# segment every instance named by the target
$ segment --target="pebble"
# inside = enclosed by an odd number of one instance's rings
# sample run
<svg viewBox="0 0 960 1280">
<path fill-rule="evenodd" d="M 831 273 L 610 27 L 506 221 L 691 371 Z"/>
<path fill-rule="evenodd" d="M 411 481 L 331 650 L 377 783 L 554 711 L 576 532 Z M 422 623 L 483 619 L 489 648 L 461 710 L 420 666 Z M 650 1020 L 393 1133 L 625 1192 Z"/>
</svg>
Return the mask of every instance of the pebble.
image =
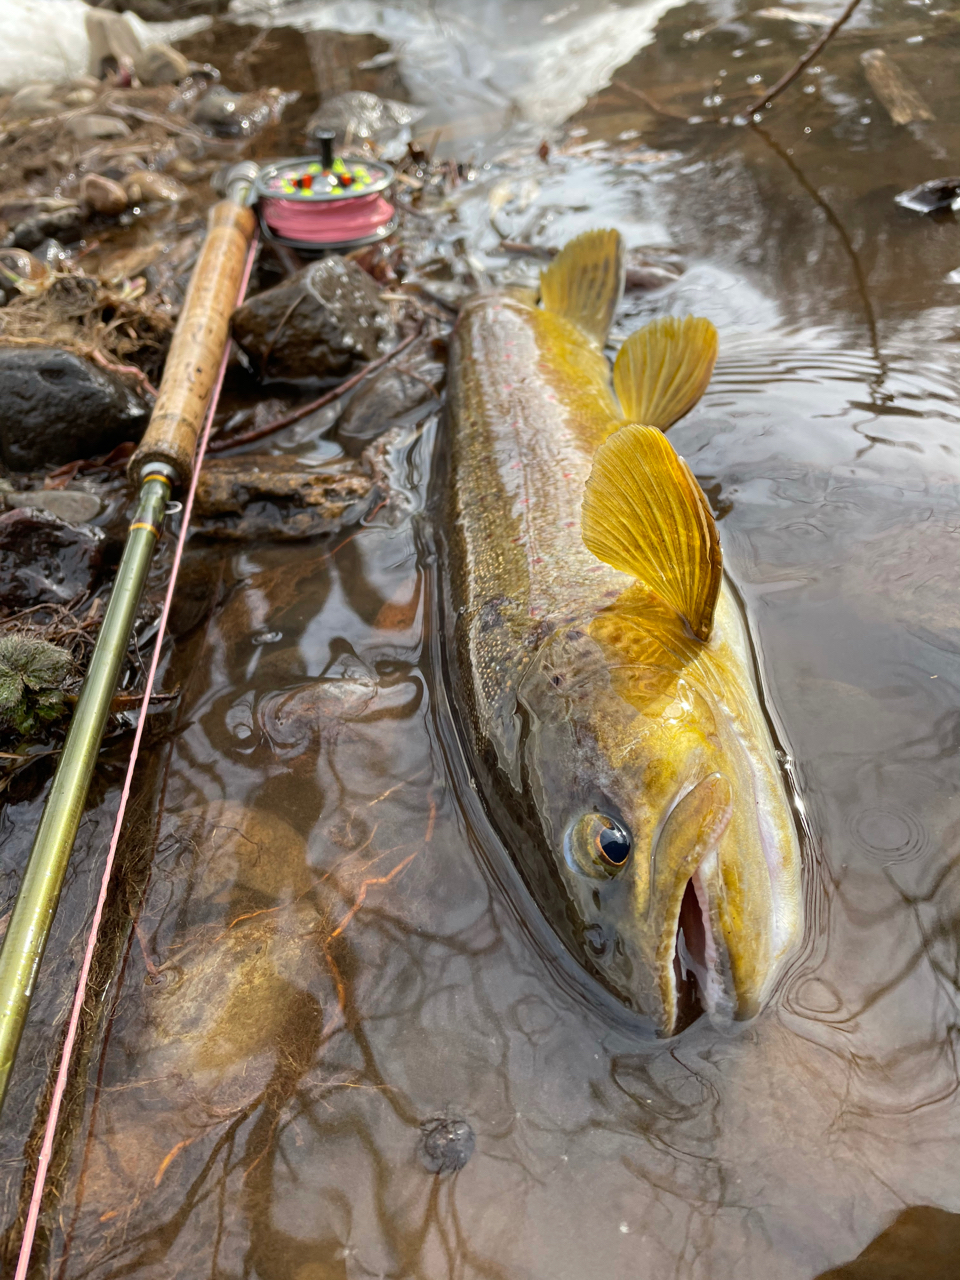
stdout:
<svg viewBox="0 0 960 1280">
<path fill-rule="evenodd" d="M 131 130 L 125 122 L 115 117 L 95 114 L 74 117 L 67 122 L 67 130 L 79 141 L 90 141 L 131 136 Z"/>
<path fill-rule="evenodd" d="M 43 510 L 68 523 L 75 524 L 86 524 L 100 513 L 102 505 L 100 499 L 94 495 L 81 490 L 40 490 L 9 492 L 4 495 L 7 508 L 26 507 Z"/>
<path fill-rule="evenodd" d="M 62 110 L 62 104 L 53 97 L 54 85 L 49 82 L 35 82 L 24 86 L 14 94 L 4 114 L 11 119 L 37 118 L 47 115 L 54 115 Z"/>
<path fill-rule="evenodd" d="M 113 216 L 120 214 L 127 208 L 128 198 L 123 186 L 118 182 L 98 174 L 86 174 L 81 183 L 81 197 L 95 211 L 102 214 Z"/>
<path fill-rule="evenodd" d="M 472 1156 L 475 1148 L 475 1135 L 471 1126 L 464 1120 L 450 1120 L 442 1118 L 434 1118 L 421 1122 L 417 1150 L 421 1162 L 428 1172 L 435 1174 L 445 1174 L 457 1172 L 463 1168 Z"/>
<path fill-rule="evenodd" d="M 170 176 L 152 170 L 144 169 L 132 172 L 124 178 L 123 183 L 128 198 L 135 203 L 144 202 L 155 202 L 178 203 L 190 193 L 185 186 Z"/>
<path fill-rule="evenodd" d="M 158 43 L 149 46 L 140 51 L 133 60 L 133 69 L 141 84 L 151 87 L 177 83 L 188 75 L 189 61 L 184 55 L 167 44 Z"/>
</svg>

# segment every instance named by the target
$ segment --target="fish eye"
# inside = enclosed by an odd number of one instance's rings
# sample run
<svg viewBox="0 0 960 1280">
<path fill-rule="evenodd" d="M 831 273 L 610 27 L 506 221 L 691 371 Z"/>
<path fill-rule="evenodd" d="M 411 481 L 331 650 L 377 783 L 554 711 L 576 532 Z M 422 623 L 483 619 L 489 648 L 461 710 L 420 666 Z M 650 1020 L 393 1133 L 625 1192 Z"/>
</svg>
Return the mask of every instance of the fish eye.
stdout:
<svg viewBox="0 0 960 1280">
<path fill-rule="evenodd" d="M 579 870 L 592 876 L 613 874 L 622 868 L 627 861 L 632 849 L 632 839 L 630 833 L 622 823 L 608 815 L 592 811 L 575 820 L 568 829 L 565 840 L 565 850 L 568 860 Z"/>
</svg>

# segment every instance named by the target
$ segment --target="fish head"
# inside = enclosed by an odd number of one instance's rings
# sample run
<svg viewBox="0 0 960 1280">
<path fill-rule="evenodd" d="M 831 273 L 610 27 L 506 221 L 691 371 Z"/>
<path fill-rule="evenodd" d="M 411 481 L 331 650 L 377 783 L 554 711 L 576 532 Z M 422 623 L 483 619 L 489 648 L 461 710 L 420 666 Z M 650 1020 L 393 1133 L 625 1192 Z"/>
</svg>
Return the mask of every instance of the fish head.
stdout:
<svg viewBox="0 0 960 1280">
<path fill-rule="evenodd" d="M 607 615 L 586 624 L 560 628 L 540 647 L 517 690 L 526 728 L 522 749 L 524 772 L 543 835 L 566 892 L 567 937 L 573 932 L 586 965 L 629 1006 L 653 1018 L 662 1034 L 673 1035 L 704 1011 L 720 1021 L 753 1017 L 766 998 L 780 962 L 795 942 L 799 919 L 796 834 L 766 726 L 733 672 L 718 697 L 717 674 L 695 659 L 697 640 L 675 635 L 625 647 L 621 623 Z"/>
</svg>

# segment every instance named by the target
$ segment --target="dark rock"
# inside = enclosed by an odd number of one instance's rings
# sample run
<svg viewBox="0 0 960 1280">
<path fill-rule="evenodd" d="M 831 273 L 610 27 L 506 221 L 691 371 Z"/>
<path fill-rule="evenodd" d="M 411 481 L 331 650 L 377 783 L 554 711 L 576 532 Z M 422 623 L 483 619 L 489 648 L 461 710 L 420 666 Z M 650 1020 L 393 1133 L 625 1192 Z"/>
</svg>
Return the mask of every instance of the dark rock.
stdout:
<svg viewBox="0 0 960 1280">
<path fill-rule="evenodd" d="M 97 586 L 102 570 L 104 536 L 100 530 L 88 527 L 78 529 L 38 509 L 18 508 L 0 516 L 0 599 L 8 612 L 44 603 L 66 603 Z"/>
<path fill-rule="evenodd" d="M 434 1118 L 421 1123 L 417 1150 L 421 1162 L 428 1172 L 435 1174 L 453 1173 L 462 1169 L 470 1159 L 475 1149 L 475 1136 L 471 1126 L 465 1120 L 450 1120 L 442 1118 Z"/>
<path fill-rule="evenodd" d="M 107 453 L 124 441 L 138 441 L 147 423 L 148 409 L 117 377 L 76 355 L 58 348 L 38 347 L 0 348 L 0 454 L 4 463 L 13 470 L 31 470 Z"/>
<path fill-rule="evenodd" d="M 289 378 L 322 377 L 347 373 L 354 364 L 370 361 L 395 343 L 395 328 L 373 280 L 354 263 L 336 255 L 306 266 L 285 281 L 250 299 L 233 314 L 233 335 L 264 377 Z"/>
<path fill-rule="evenodd" d="M 296 456 L 246 454 L 233 458 L 215 458 L 206 460 L 197 487 L 195 512 L 200 530 L 225 538 L 264 538 L 288 540 L 310 537 L 338 530 L 363 518 L 381 495 L 379 484 L 366 468 L 351 460 L 309 470 Z"/>
<path fill-rule="evenodd" d="M 956 206 L 960 201 L 960 177 L 955 176 L 935 179 L 925 182 L 916 187 L 900 193 L 895 197 L 895 201 L 903 207 L 922 213 L 927 213 Z"/>
<path fill-rule="evenodd" d="M 45 239 L 54 238 L 68 242 L 76 241 L 81 237 L 84 219 L 82 211 L 75 205 L 54 211 L 45 213 L 21 221 L 13 229 L 13 246 L 29 250 L 36 249 Z"/>
<path fill-rule="evenodd" d="M 430 401 L 439 399 L 446 372 L 443 344 L 430 339 L 422 339 L 363 381 L 354 393 L 337 422 L 337 438 L 346 453 L 357 458 L 366 446 L 393 426 L 399 417 Z"/>
</svg>

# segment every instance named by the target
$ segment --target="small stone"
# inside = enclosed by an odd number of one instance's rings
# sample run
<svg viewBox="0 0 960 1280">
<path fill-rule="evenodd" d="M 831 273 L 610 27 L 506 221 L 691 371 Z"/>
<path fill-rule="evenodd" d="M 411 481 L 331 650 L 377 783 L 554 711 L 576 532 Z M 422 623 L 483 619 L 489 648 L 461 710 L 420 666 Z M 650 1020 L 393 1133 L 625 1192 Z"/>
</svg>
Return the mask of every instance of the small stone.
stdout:
<svg viewBox="0 0 960 1280">
<path fill-rule="evenodd" d="M 194 122 L 203 128 L 224 137 L 251 136 L 260 130 L 271 119 L 271 100 L 262 93 L 239 94 L 220 84 L 213 84 L 193 108 L 192 117 Z"/>
<path fill-rule="evenodd" d="M 396 343 L 395 328 L 374 281 L 354 263 L 335 254 L 307 266 L 274 287 L 254 296 L 235 312 L 232 321 L 233 335 L 264 377 L 289 378 L 320 377 L 347 373 L 355 365 L 374 359 Z"/>
<path fill-rule="evenodd" d="M 100 582 L 103 556 L 103 533 L 97 528 L 76 528 L 43 511 L 19 508 L 0 516 L 0 599 L 4 608 L 13 611 L 43 603 L 66 603 L 95 587 Z"/>
<path fill-rule="evenodd" d="M 68 121 L 66 127 L 76 140 L 84 142 L 131 136 L 131 130 L 125 122 L 115 117 L 95 114 L 74 117 Z"/>
<path fill-rule="evenodd" d="M 151 87 L 177 83 L 188 74 L 190 62 L 184 55 L 167 44 L 158 43 L 149 46 L 139 52 L 133 60 L 133 69 L 141 84 Z"/>
<path fill-rule="evenodd" d="M 124 441 L 138 441 L 145 427 L 148 414 L 145 404 L 115 375 L 70 352 L 58 348 L 38 346 L 32 347 L 0 348 L 0 455 L 7 468 L 24 471 L 62 464 L 107 453 Z"/>
<path fill-rule="evenodd" d="M 104 215 L 115 216 L 123 212 L 128 206 L 127 194 L 122 185 L 111 179 L 98 174 L 86 174 L 81 183 L 81 197 L 95 211 Z"/>
<path fill-rule="evenodd" d="M 55 115 L 63 109 L 63 105 L 53 97 L 54 85 L 49 82 L 36 82 L 24 86 L 14 94 L 4 114 L 8 119 L 20 119 L 37 118 L 48 115 Z"/>
<path fill-rule="evenodd" d="M 123 181 L 124 188 L 130 201 L 137 203 L 161 202 L 178 203 L 189 195 L 188 189 L 172 177 L 152 170 L 145 169 L 134 171 L 126 176 Z"/>
<path fill-rule="evenodd" d="M 60 519 L 72 524 L 84 524 L 95 518 L 100 512 L 102 505 L 100 499 L 94 495 L 81 490 L 42 490 L 16 491 L 5 494 L 6 505 L 11 508 L 28 507 L 46 511 Z"/>
<path fill-rule="evenodd" d="M 421 1162 L 428 1172 L 435 1174 L 444 1174 L 457 1172 L 463 1168 L 472 1156 L 475 1148 L 475 1136 L 471 1126 L 465 1120 L 450 1120 L 442 1118 L 434 1118 L 421 1122 L 417 1150 Z"/>
<path fill-rule="evenodd" d="M 63 100 L 64 106 L 76 108 L 90 105 L 97 99 L 97 93 L 89 88 L 80 88 L 72 90 L 64 95 Z"/>
</svg>

